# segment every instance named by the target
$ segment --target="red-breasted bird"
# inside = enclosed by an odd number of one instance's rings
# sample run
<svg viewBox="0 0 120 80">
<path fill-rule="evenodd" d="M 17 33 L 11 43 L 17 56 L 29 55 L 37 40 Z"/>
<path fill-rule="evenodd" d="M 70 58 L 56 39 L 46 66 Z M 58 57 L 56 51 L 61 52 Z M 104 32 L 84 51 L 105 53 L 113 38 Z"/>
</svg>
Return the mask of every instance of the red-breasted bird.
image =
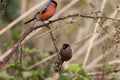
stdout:
<svg viewBox="0 0 120 80">
<path fill-rule="evenodd" d="M 61 58 L 62 63 L 65 61 L 67 61 L 71 59 L 72 57 L 72 50 L 69 44 L 63 44 L 63 47 L 61 48 L 59 53 Z"/>
<path fill-rule="evenodd" d="M 45 6 L 47 7 L 45 7 L 41 10 L 35 14 L 35 16 L 31 19 L 25 22 L 24 24 L 26 24 L 35 20 L 38 20 L 45 21 L 52 17 L 54 14 L 56 10 L 57 6 L 57 2 L 53 0 L 50 0 L 48 4 Z"/>
</svg>

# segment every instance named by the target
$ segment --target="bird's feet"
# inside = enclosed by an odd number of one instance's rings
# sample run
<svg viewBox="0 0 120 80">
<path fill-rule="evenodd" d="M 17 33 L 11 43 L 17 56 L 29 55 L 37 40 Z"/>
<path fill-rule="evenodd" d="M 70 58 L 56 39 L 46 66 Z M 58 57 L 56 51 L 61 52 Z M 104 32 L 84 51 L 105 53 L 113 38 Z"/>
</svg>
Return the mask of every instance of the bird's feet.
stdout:
<svg viewBox="0 0 120 80">
<path fill-rule="evenodd" d="M 2 60 L 1 62 L 0 60 L 0 65 L 3 64 Z"/>
<path fill-rule="evenodd" d="M 54 68 L 55 72 L 60 72 L 62 69 L 62 63 L 60 59 L 59 62 L 58 60 L 55 64 L 55 67 Z"/>
</svg>

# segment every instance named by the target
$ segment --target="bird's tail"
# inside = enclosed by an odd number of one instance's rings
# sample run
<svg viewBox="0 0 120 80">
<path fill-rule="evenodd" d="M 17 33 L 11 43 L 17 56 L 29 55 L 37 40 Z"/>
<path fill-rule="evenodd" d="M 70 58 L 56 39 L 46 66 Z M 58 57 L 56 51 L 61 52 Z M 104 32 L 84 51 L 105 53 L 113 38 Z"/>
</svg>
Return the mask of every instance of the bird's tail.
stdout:
<svg viewBox="0 0 120 80">
<path fill-rule="evenodd" d="M 33 18 L 29 20 L 24 23 L 25 24 L 29 23 L 35 20 L 37 18 Z"/>
<path fill-rule="evenodd" d="M 61 64 L 65 63 L 64 62 L 63 59 Z"/>
</svg>

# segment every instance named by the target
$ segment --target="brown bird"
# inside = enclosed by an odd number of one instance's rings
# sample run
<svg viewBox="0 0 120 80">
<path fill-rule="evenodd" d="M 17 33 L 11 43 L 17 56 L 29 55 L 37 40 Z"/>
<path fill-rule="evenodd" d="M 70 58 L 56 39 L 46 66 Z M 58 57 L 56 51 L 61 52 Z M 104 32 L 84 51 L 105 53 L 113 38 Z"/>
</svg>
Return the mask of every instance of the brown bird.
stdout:
<svg viewBox="0 0 120 80">
<path fill-rule="evenodd" d="M 71 59 L 72 57 L 72 50 L 69 44 L 63 44 L 63 45 L 59 52 L 60 56 L 60 58 L 57 62 L 56 60 L 56 66 L 54 68 L 55 71 L 57 72 L 62 70 L 62 65 L 64 61 L 67 61 Z"/>
<path fill-rule="evenodd" d="M 63 46 L 60 50 L 59 55 L 60 53 L 62 63 L 65 61 L 67 61 L 71 59 L 72 57 L 72 50 L 69 44 L 63 44 Z"/>
</svg>

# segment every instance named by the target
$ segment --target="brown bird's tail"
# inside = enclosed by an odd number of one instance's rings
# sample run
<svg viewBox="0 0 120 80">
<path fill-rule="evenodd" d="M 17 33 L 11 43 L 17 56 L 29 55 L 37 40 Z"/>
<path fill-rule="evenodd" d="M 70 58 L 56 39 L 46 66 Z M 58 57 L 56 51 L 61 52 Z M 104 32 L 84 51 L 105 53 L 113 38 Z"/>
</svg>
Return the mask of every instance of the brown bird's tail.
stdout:
<svg viewBox="0 0 120 80">
<path fill-rule="evenodd" d="M 64 62 L 63 59 L 62 61 L 61 59 L 61 66 Z"/>
</svg>

